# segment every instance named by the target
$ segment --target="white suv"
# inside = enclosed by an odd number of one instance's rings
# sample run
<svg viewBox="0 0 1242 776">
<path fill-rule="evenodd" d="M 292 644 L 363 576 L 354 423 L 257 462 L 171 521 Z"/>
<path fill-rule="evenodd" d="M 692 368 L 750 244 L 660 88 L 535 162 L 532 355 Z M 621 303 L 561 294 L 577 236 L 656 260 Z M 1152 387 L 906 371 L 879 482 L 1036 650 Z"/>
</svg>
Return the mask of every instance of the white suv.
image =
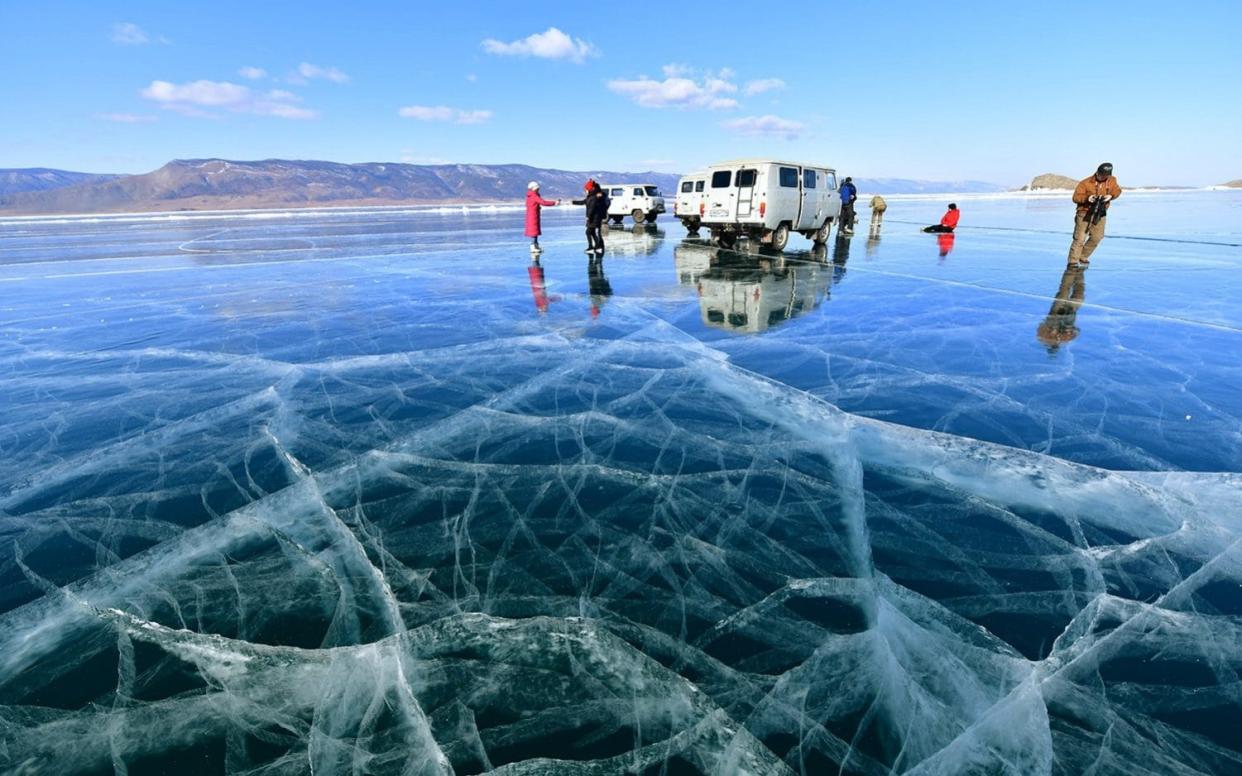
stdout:
<svg viewBox="0 0 1242 776">
<path fill-rule="evenodd" d="M 621 224 L 626 215 L 631 216 L 636 224 L 655 221 L 659 213 L 665 212 L 665 202 L 657 186 L 650 184 L 608 184 L 600 183 L 601 187 L 607 191 L 610 201 L 608 215 L 614 223 Z"/>
</svg>

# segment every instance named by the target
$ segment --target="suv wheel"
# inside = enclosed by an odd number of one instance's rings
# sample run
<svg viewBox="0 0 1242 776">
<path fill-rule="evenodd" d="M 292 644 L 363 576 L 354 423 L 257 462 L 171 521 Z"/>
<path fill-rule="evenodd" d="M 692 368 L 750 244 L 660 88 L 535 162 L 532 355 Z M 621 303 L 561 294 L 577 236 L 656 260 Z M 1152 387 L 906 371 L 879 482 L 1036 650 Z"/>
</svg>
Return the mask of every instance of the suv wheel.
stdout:
<svg viewBox="0 0 1242 776">
<path fill-rule="evenodd" d="M 771 248 L 776 251 L 783 251 L 788 243 L 790 232 L 788 225 L 782 223 L 771 233 Z"/>
</svg>

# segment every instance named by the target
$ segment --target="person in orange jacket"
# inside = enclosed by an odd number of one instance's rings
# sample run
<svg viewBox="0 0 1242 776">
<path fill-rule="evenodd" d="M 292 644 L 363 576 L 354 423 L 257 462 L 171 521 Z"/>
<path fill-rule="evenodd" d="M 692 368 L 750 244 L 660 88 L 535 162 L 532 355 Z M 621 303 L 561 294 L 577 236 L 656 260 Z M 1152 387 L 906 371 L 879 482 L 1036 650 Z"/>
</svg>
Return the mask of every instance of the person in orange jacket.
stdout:
<svg viewBox="0 0 1242 776">
<path fill-rule="evenodd" d="M 1090 256 L 1104 237 L 1107 212 L 1112 200 L 1121 196 L 1122 190 L 1113 174 L 1113 164 L 1106 162 L 1099 165 L 1095 174 L 1079 182 L 1072 196 L 1076 209 L 1074 232 L 1067 260 L 1068 266 L 1088 265 Z"/>
<path fill-rule="evenodd" d="M 927 226 L 922 231 L 932 233 L 953 233 L 960 219 L 960 212 L 955 203 L 950 203 L 946 212 L 938 225 Z"/>
</svg>

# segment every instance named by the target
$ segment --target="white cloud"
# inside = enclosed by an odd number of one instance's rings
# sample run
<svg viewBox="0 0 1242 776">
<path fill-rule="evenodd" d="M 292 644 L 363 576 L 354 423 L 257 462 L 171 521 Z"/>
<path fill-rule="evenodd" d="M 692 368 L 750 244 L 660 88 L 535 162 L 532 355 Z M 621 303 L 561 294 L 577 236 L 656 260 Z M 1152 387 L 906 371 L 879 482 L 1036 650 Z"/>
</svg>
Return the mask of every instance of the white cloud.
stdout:
<svg viewBox="0 0 1242 776">
<path fill-rule="evenodd" d="M 246 66 L 238 69 L 238 74 L 242 77 L 251 80 L 258 80 L 267 77 L 267 71 L 261 68 L 250 66 Z"/>
<path fill-rule="evenodd" d="M 419 154 L 413 149 L 406 148 L 401 150 L 400 162 L 408 164 L 435 165 L 442 165 L 451 164 L 450 161 L 441 157 L 424 155 Z"/>
<path fill-rule="evenodd" d="M 475 83 L 478 79 L 477 75 L 473 73 L 470 73 L 465 76 L 465 80 L 471 83 Z"/>
<path fill-rule="evenodd" d="M 568 59 L 576 63 L 581 63 L 588 57 L 600 55 L 598 50 L 591 44 L 579 38 L 573 38 L 555 27 L 550 27 L 547 31 L 533 34 L 525 38 L 506 43 L 495 39 L 485 39 L 482 43 L 484 50 L 490 54 L 517 56 L 531 56 L 549 59 Z"/>
<path fill-rule="evenodd" d="M 112 42 L 123 45 L 143 45 L 151 41 L 144 30 L 136 24 L 129 22 L 120 22 L 112 25 L 112 31 L 111 38 Z"/>
<path fill-rule="evenodd" d="M 422 106 L 414 105 L 400 108 L 398 113 L 401 117 L 410 118 L 421 121 L 442 122 L 449 122 L 459 124 L 479 124 L 490 120 L 493 114 L 491 110 L 466 110 L 444 106 Z"/>
<path fill-rule="evenodd" d="M 345 83 L 350 80 L 349 76 L 335 67 L 323 67 L 306 62 L 301 62 L 295 72 L 286 79 L 293 83 L 304 83 L 310 80 L 319 79 L 329 80 L 335 83 Z"/>
<path fill-rule="evenodd" d="M 744 93 L 751 96 L 774 90 L 782 90 L 786 88 L 786 84 L 782 79 L 776 78 L 768 78 L 764 79 L 758 79 L 749 81 L 745 84 Z"/>
<path fill-rule="evenodd" d="M 748 116 L 722 122 L 721 126 L 727 129 L 744 135 L 768 137 L 783 137 L 790 140 L 796 139 L 805 133 L 807 128 L 803 123 L 768 114 L 763 116 Z"/>
<path fill-rule="evenodd" d="M 693 72 L 684 66 L 675 64 L 664 66 L 665 80 L 659 81 L 644 76 L 634 79 L 615 79 L 608 82 L 608 88 L 614 92 L 627 96 L 640 106 L 658 108 L 670 107 L 685 108 L 728 109 L 738 107 L 738 101 L 726 95 L 737 92 L 737 86 L 731 81 L 732 71 L 724 70 L 715 74 L 709 73 L 699 81 L 688 76 Z"/>
<path fill-rule="evenodd" d="M 162 107 L 192 116 L 211 117 L 210 109 L 294 119 L 310 119 L 318 117 L 318 112 L 298 106 L 299 98 L 290 92 L 279 90 L 258 93 L 245 86 L 231 83 L 202 80 L 181 84 L 156 80 L 140 92 L 142 97 L 157 103 Z"/>
<path fill-rule="evenodd" d="M 146 123 L 151 123 L 157 121 L 158 117 L 151 115 L 144 115 L 125 113 L 104 113 L 95 115 L 97 119 L 119 123 L 135 124 Z"/>
</svg>

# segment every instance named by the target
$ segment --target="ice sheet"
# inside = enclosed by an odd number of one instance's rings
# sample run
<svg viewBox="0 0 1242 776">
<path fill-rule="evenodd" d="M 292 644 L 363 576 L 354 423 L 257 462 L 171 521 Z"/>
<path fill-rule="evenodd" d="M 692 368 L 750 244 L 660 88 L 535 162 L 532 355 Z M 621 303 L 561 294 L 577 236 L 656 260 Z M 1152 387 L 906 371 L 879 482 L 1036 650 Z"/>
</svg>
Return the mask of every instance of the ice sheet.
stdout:
<svg viewBox="0 0 1242 776">
<path fill-rule="evenodd" d="M 654 230 L 612 230 L 602 263 L 584 257 L 577 214 L 548 214 L 544 257 L 532 264 L 516 215 L 375 212 L 185 223 L 152 218 L 0 229 L 0 770 L 28 773 L 761 773 L 1229 773 L 1241 770 L 1242 494 L 1235 247 L 1106 239 L 1085 276 L 1085 294 L 1060 300 L 1065 234 L 963 229 L 949 250 L 900 221 L 934 220 L 935 202 L 893 203 L 883 235 L 782 258 L 719 252 L 665 220 Z M 1023 221 L 1016 199 L 974 202 L 963 220 Z M 1215 212 L 1230 214 L 1237 195 L 1213 191 Z M 1047 318 L 1070 336 L 1048 346 Z"/>
</svg>

